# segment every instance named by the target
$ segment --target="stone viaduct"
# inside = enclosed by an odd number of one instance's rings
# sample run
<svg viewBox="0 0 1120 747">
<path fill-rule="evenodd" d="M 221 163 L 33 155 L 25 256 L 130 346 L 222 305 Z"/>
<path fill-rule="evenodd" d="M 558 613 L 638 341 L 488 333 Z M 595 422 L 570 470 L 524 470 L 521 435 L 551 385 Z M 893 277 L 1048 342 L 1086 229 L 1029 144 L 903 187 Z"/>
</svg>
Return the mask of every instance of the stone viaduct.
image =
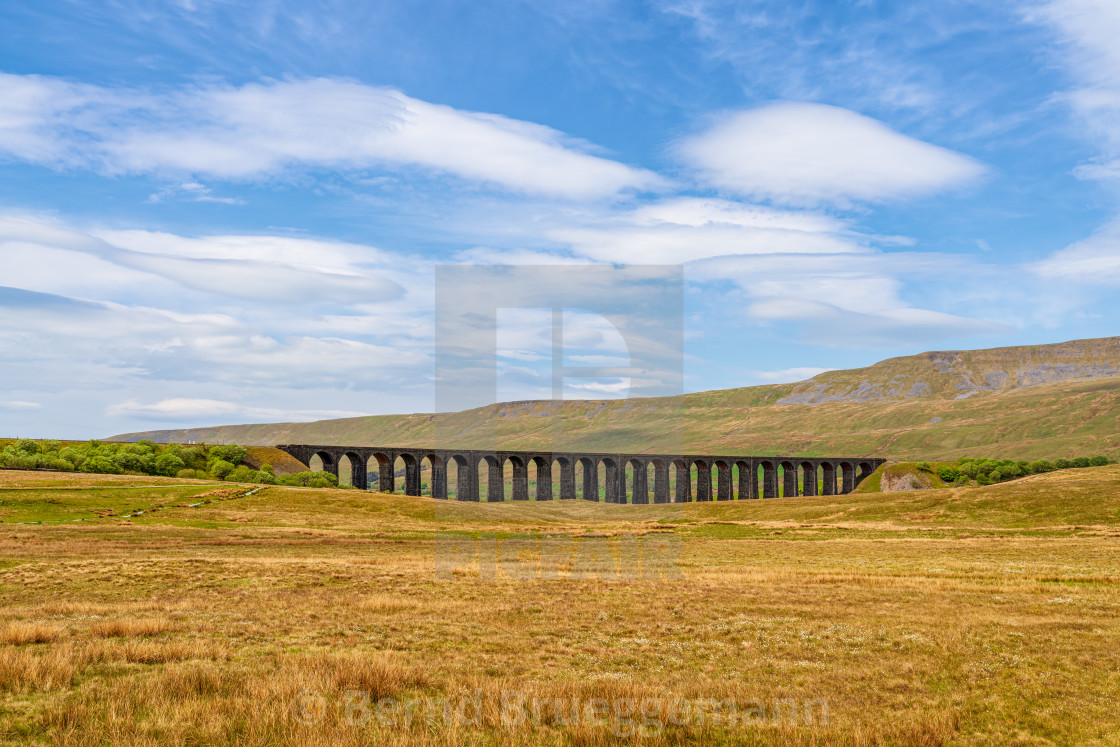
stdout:
<svg viewBox="0 0 1120 747">
<path fill-rule="evenodd" d="M 847 493 L 886 460 L 867 458 L 804 458 L 679 454 L 671 455 L 528 451 L 504 451 L 361 446 L 279 445 L 281 449 L 309 467 L 313 457 L 319 456 L 324 470 L 337 476 L 341 459 L 345 456 L 350 463 L 352 486 L 367 490 L 369 466 L 376 462 L 378 491 L 395 492 L 395 465 L 399 458 L 404 464 L 404 494 L 421 496 L 421 469 L 426 460 L 430 470 L 429 496 L 439 499 L 448 499 L 448 465 L 456 465 L 455 498 L 461 501 L 480 501 L 481 466 L 487 469 L 487 501 L 506 500 L 505 475 L 507 464 L 512 468 L 512 500 L 529 500 L 529 466 L 536 468 L 535 500 L 584 498 L 599 501 L 601 485 L 607 503 L 649 503 L 652 467 L 652 502 L 659 503 L 787 497 L 798 495 L 830 495 Z M 553 496 L 553 471 L 558 472 L 559 496 Z M 670 496 L 670 469 L 675 470 L 675 492 Z M 577 465 L 582 473 L 582 489 L 577 497 Z M 632 468 L 629 480 L 625 468 Z"/>
</svg>

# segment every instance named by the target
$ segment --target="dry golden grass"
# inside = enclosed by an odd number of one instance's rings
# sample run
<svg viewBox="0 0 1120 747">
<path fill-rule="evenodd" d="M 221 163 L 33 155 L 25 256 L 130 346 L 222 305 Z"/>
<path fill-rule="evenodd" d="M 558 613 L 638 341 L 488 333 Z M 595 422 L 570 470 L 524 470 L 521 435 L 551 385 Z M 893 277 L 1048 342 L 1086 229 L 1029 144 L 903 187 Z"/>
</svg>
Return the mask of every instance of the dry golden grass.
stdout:
<svg viewBox="0 0 1120 747">
<path fill-rule="evenodd" d="M 0 644 L 11 644 L 15 645 L 34 644 L 51 642 L 59 639 L 65 635 L 65 630 L 56 625 L 36 621 L 32 622 L 13 622 L 0 629 Z"/>
<path fill-rule="evenodd" d="M 37 652 L 25 649 L 4 647 L 0 648 L 0 691 L 23 692 L 30 690 L 46 691 L 71 685 L 81 665 L 86 661 L 75 654 L 74 647 L 69 645 L 58 645 L 44 652 Z"/>
<path fill-rule="evenodd" d="M 356 603 L 356 608 L 361 611 L 375 613 L 392 613 L 415 609 L 418 605 L 417 601 L 410 599 L 380 594 L 375 594 L 358 599 Z"/>
<path fill-rule="evenodd" d="M 124 618 L 98 621 L 91 626 L 92 635 L 103 637 L 125 637 L 154 636 L 169 630 L 171 626 L 167 620 L 157 618 L 139 619 Z"/>
<path fill-rule="evenodd" d="M 1034 480 L 1033 486 L 706 506 L 440 505 L 425 499 L 325 491 L 266 491 L 240 503 L 233 523 L 228 506 L 172 509 L 133 522 L 0 528 L 0 744 L 123 745 L 611 745 L 616 744 L 897 745 L 1110 744 L 1120 741 L 1120 692 L 1119 469 Z M 467 563 L 438 576 L 437 542 L 448 531 L 482 533 L 481 553 L 538 564 L 542 550 L 531 544 L 504 556 L 505 542 L 537 537 L 603 544 L 613 562 L 624 562 L 627 541 L 680 537 L 679 578 L 652 580 L 570 576 L 516 581 L 507 565 L 483 574 Z M 771 719 L 774 704 L 791 699 L 796 704 L 827 702 L 828 719 Z M 510 724 L 502 704 L 511 692 L 538 706 L 541 717 Z M 599 700 L 623 708 L 597 723 L 583 709 L 571 724 L 554 718 Z M 371 719 L 347 721 L 353 691 L 368 697 Z M 716 720 L 712 703 L 735 701 L 739 721 Z M 640 720 L 623 711 L 643 707 Z"/>
</svg>

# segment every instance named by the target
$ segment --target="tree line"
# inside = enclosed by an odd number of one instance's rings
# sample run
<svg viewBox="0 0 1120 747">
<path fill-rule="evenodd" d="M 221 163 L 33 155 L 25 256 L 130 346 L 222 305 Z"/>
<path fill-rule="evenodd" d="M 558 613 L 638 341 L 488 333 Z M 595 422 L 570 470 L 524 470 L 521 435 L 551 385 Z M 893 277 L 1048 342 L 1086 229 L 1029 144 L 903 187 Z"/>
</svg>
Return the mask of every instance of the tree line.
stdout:
<svg viewBox="0 0 1120 747">
<path fill-rule="evenodd" d="M 245 447 L 233 444 L 211 446 L 204 443 L 196 445 L 160 444 L 145 440 L 134 443 L 116 443 L 93 440 L 82 443 L 64 443 L 54 440 L 21 439 L 0 449 L 0 468 L 29 470 L 44 469 L 72 472 L 165 476 L 192 479 L 208 479 L 244 483 L 271 484 L 307 487 L 338 487 L 337 477 L 329 473 L 307 471 L 294 474 L 277 475 L 271 464 L 263 463 L 256 469 L 247 463 L 249 452 Z"/>
<path fill-rule="evenodd" d="M 959 459 L 956 465 L 943 465 L 937 469 L 938 476 L 946 483 L 961 484 L 973 481 L 980 485 L 989 485 L 1033 474 L 1042 474 L 1060 469 L 1081 468 L 1106 465 L 1112 463 L 1107 457 L 1106 456 L 1079 457 L 1072 459 L 1041 459 L 1033 461 L 963 457 Z M 932 466 L 927 462 L 920 462 L 917 466 L 920 471 L 934 472 Z"/>
</svg>

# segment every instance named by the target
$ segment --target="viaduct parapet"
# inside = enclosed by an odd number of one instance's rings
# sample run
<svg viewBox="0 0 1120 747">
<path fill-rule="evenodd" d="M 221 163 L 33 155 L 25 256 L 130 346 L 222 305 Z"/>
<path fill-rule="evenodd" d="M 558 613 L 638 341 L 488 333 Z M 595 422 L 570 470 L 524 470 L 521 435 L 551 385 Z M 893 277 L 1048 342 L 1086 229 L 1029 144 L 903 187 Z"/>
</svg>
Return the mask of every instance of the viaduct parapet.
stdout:
<svg viewBox="0 0 1120 747">
<path fill-rule="evenodd" d="M 665 503 L 806 496 L 848 493 L 886 460 L 860 457 L 807 458 L 680 454 L 650 454 L 434 449 L 399 447 L 298 445 L 277 446 L 310 468 L 312 458 L 318 456 L 325 470 L 337 476 L 343 456 L 350 462 L 351 485 L 368 490 L 371 471 L 375 471 L 379 492 L 394 492 L 398 458 L 404 463 L 404 494 L 422 496 L 421 471 L 426 461 L 431 473 L 427 493 L 435 499 L 448 499 L 448 465 L 455 465 L 454 498 L 460 501 L 480 501 L 480 476 L 485 467 L 487 501 L 503 501 L 508 497 L 504 478 L 508 464 L 512 471 L 511 499 L 529 500 L 529 466 L 536 469 L 535 500 L 583 498 L 599 502 L 601 493 L 609 503 Z M 553 472 L 559 473 L 558 495 L 554 495 Z M 670 470 L 675 470 L 675 489 L 671 490 Z M 577 466 L 582 478 L 577 492 Z"/>
</svg>

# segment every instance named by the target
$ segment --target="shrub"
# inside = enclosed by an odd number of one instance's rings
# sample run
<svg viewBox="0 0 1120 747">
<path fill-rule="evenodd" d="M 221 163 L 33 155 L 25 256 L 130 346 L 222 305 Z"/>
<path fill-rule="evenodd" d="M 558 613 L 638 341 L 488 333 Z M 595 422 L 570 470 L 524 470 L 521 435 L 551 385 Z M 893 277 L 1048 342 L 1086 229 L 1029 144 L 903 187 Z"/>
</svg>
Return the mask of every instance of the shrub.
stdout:
<svg viewBox="0 0 1120 747">
<path fill-rule="evenodd" d="M 1004 476 L 998 468 L 989 473 L 988 476 L 991 483 L 997 483 L 1003 480 Z"/>
<path fill-rule="evenodd" d="M 197 470 L 186 468 L 188 469 L 182 469 L 177 472 L 175 476 L 179 478 L 188 479 L 205 479 L 205 475 L 201 475 Z"/>
<path fill-rule="evenodd" d="M 1094 456 L 1089 459 L 1090 466 L 1104 466 L 1109 464 L 1110 460 L 1106 457 L 1097 455 L 1099 456 Z"/>
<path fill-rule="evenodd" d="M 80 467 L 82 463 L 87 459 L 86 455 L 77 449 L 72 447 L 67 447 L 60 450 L 59 457 L 71 463 L 76 467 Z"/>
<path fill-rule="evenodd" d="M 976 479 L 979 473 L 976 463 L 970 460 L 969 461 L 961 462 L 959 469 L 960 475 L 969 479 Z"/>
<path fill-rule="evenodd" d="M 141 456 L 150 456 L 154 451 L 150 442 L 127 443 L 119 447 L 119 452 L 124 453 Z"/>
<path fill-rule="evenodd" d="M 950 466 L 942 466 L 938 471 L 938 475 L 943 482 L 950 483 L 955 482 L 961 478 L 961 471 L 958 467 Z"/>
<path fill-rule="evenodd" d="M 117 464 L 121 471 L 125 471 L 147 473 L 151 473 L 153 469 L 153 461 L 148 453 L 137 453 L 137 451 L 126 447 L 126 449 L 119 452 L 113 457 L 113 461 Z"/>
<path fill-rule="evenodd" d="M 976 475 L 976 482 L 980 485 L 988 485 L 992 484 L 992 480 L 988 474 L 984 473 L 980 473 Z"/>
<path fill-rule="evenodd" d="M 182 449 L 179 455 L 187 466 L 197 470 L 204 470 L 206 466 L 207 458 L 205 450 L 199 447 L 188 447 Z"/>
<path fill-rule="evenodd" d="M 1039 474 L 1053 471 L 1057 468 L 1051 460 L 1041 459 L 1030 463 L 1029 467 L 1032 474 Z"/>
<path fill-rule="evenodd" d="M 0 449 L 0 468 L 29 470 L 44 469 L 110 474 L 132 473 L 199 478 L 209 478 L 208 471 L 216 471 L 215 476 L 223 480 L 247 459 L 248 451 L 243 447 L 233 444 L 209 448 L 205 444 L 187 447 L 177 444 L 160 445 L 146 439 L 133 443 L 104 443 L 95 439 L 81 444 L 64 445 L 56 440 L 21 439 Z M 237 476 L 246 481 L 273 483 L 275 471 L 269 466 L 259 474 L 246 464 Z M 330 478 L 319 478 L 316 483 L 330 482 Z"/>
<path fill-rule="evenodd" d="M 1073 466 L 1077 468 L 1085 468 L 1090 466 L 1090 462 L 1089 458 L 1085 457 L 1079 457 L 1073 460 Z"/>
<path fill-rule="evenodd" d="M 9 466 L 14 469 L 33 470 L 39 468 L 39 457 L 36 455 L 16 455 L 9 460 Z"/>
<path fill-rule="evenodd" d="M 39 451 L 39 445 L 36 441 L 29 439 L 20 439 L 15 446 L 17 452 L 24 455 L 36 455 Z"/>
<path fill-rule="evenodd" d="M 74 471 L 74 465 L 70 462 L 54 455 L 49 455 L 44 457 L 40 457 L 38 466 L 41 468 L 63 471 Z"/>
<path fill-rule="evenodd" d="M 1074 465 L 1072 461 L 1067 459 L 1058 459 L 1056 462 L 1056 467 L 1059 469 L 1068 469 L 1073 467 Z"/>
<path fill-rule="evenodd" d="M 929 462 L 923 461 L 916 464 L 916 468 L 920 471 L 930 473 L 934 472 Z"/>
<path fill-rule="evenodd" d="M 235 470 L 235 465 L 227 461 L 221 459 L 217 459 L 210 462 L 209 467 L 210 474 L 215 478 L 220 480 L 224 480 Z"/>
<path fill-rule="evenodd" d="M 89 473 L 118 474 L 122 471 L 115 461 L 104 456 L 97 455 L 86 460 L 81 467 L 81 471 Z"/>
<path fill-rule="evenodd" d="M 230 481 L 243 483 L 250 482 L 256 482 L 258 477 L 258 472 L 245 465 L 240 465 L 235 467 L 231 473 L 227 477 L 223 478 Z"/>
<path fill-rule="evenodd" d="M 1001 464 L 999 461 L 990 459 L 984 459 L 978 463 L 978 471 L 988 473 L 1000 468 Z"/>
<path fill-rule="evenodd" d="M 289 475 L 285 475 L 277 477 L 277 484 L 304 487 L 314 487 L 318 488 L 337 487 L 337 477 L 328 472 L 322 472 L 305 471 Z"/>
<path fill-rule="evenodd" d="M 155 471 L 159 474 L 169 476 L 175 475 L 186 466 L 184 461 L 179 457 L 172 453 L 164 453 L 156 457 L 154 464 Z"/>
<path fill-rule="evenodd" d="M 242 464 L 248 456 L 248 452 L 244 447 L 234 444 L 229 445 L 215 446 L 209 450 L 209 457 L 211 460 L 218 459 L 228 462 L 236 466 Z"/>
</svg>

